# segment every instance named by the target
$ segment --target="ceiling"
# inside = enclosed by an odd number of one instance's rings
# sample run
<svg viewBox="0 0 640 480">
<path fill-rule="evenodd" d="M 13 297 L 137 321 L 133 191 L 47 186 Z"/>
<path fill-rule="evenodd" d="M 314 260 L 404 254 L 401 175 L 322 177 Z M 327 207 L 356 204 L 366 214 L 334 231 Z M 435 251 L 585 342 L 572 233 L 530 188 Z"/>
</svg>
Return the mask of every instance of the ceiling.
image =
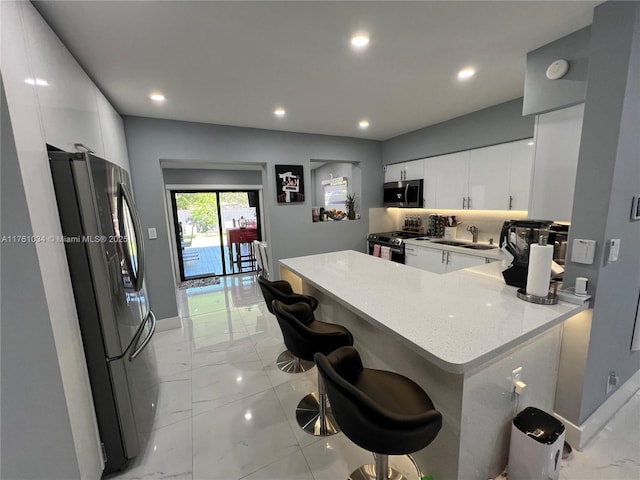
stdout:
<svg viewBox="0 0 640 480">
<path fill-rule="evenodd" d="M 592 23 L 594 1 L 510 1 L 338 2 L 318 1 L 273 2 L 267 1 L 68 1 L 52 0 L 33 3 L 120 114 L 383 140 L 522 96 L 526 53 Z M 367 31 L 371 40 L 367 48 L 357 52 L 348 41 L 356 31 Z M 458 70 L 471 65 L 477 72 L 473 78 L 461 83 L 456 77 Z M 162 91 L 167 100 L 159 105 L 148 98 L 151 91 Z M 286 109 L 286 116 L 278 118 L 272 113 L 277 106 Z M 367 131 L 357 127 L 362 118 L 371 122 Z"/>
</svg>

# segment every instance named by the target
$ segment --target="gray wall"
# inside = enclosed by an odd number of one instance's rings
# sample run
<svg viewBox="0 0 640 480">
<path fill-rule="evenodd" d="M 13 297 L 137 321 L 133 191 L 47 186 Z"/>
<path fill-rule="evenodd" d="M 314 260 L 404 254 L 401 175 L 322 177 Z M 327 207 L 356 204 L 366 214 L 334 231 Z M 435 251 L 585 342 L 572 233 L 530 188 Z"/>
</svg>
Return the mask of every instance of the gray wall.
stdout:
<svg viewBox="0 0 640 480">
<path fill-rule="evenodd" d="M 1 479 L 65 479 L 80 478 L 57 354 L 36 249 L 34 243 L 3 243 L 1 247 L 1 294 L 0 358 L 2 385 L 0 455 L 2 459 L 0 475 Z M 0 82 L 1 94 L 1 138 L 0 189 L 2 193 L 0 234 L 4 236 L 33 235 L 27 205 L 4 89 Z"/>
<path fill-rule="evenodd" d="M 527 54 L 523 109 L 523 115 L 529 115 L 542 113 L 570 106 L 583 102 L 586 96 L 589 49 L 591 30 L 590 26 L 570 34 Z M 546 71 L 551 62 L 562 58 L 569 62 L 569 70 L 563 78 L 556 80 L 549 80 L 546 76 Z"/>
<path fill-rule="evenodd" d="M 163 168 L 164 183 L 168 185 L 231 185 L 235 186 L 242 185 L 253 185 L 258 186 L 262 185 L 262 174 L 261 170 L 240 170 L 218 169 L 187 169 Z"/>
<path fill-rule="evenodd" d="M 570 242 L 572 238 L 587 238 L 597 240 L 596 260 L 593 265 L 568 264 L 564 281 L 573 285 L 576 275 L 589 278 L 591 292 L 596 291 L 589 348 L 586 362 L 582 396 L 577 396 L 567 412 L 557 412 L 581 423 L 606 399 L 605 388 L 607 376 L 611 370 L 618 374 L 622 384 L 640 369 L 640 352 L 631 353 L 630 348 L 640 286 L 640 222 L 630 220 L 632 195 L 637 195 L 640 183 L 640 138 L 637 133 L 640 122 L 640 2 L 608 2 L 597 7 L 594 12 L 589 59 L 588 83 L 575 191 Z M 608 265 L 603 261 L 606 254 L 605 242 L 612 238 L 621 238 L 620 258 L 617 262 Z"/>
<path fill-rule="evenodd" d="M 382 164 L 396 163 L 477 148 L 532 137 L 534 133 L 534 117 L 522 117 L 522 97 L 441 123 L 408 133 L 383 142 L 382 147 Z"/>
<path fill-rule="evenodd" d="M 149 297 L 158 318 L 169 318 L 177 315 L 174 285 L 170 259 L 171 254 L 165 214 L 163 179 L 160 161 L 171 161 L 174 165 L 183 162 L 186 168 L 197 163 L 256 165 L 264 167 L 265 231 L 274 266 L 282 258 L 346 249 L 364 250 L 368 231 L 368 208 L 382 206 L 383 173 L 380 158 L 380 146 L 378 142 L 342 137 L 303 134 L 125 116 L 125 127 L 134 188 L 143 228 L 157 227 L 158 240 L 146 241 Z M 277 205 L 276 201 L 274 164 L 291 164 L 304 165 L 304 184 L 310 186 L 310 172 L 309 163 L 311 159 L 319 159 L 360 162 L 362 183 L 367 186 L 360 197 L 362 220 L 340 222 L 312 223 L 312 198 L 300 204 Z"/>
<path fill-rule="evenodd" d="M 347 185 L 349 192 L 355 192 L 359 197 L 360 195 L 359 181 L 354 178 L 354 167 L 351 163 L 337 162 L 330 162 L 314 170 L 312 175 L 311 175 L 314 186 L 314 194 L 313 206 L 324 207 L 324 185 L 322 185 L 322 180 L 329 180 L 332 174 L 334 178 L 339 177 L 346 177 L 348 182 Z"/>
</svg>

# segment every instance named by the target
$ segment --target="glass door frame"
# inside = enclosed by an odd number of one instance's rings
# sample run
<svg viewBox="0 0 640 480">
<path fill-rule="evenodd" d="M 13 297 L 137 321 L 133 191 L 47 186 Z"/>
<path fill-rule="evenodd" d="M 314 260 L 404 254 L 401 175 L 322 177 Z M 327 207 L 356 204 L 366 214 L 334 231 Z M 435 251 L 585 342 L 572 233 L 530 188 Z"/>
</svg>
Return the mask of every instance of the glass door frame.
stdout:
<svg viewBox="0 0 640 480">
<path fill-rule="evenodd" d="M 177 272 L 179 276 L 177 280 L 181 282 L 189 280 L 212 277 L 218 275 L 215 273 L 193 276 L 185 278 L 184 265 L 180 235 L 179 234 L 179 222 L 175 193 L 214 193 L 216 196 L 216 205 L 218 224 L 218 231 L 220 238 L 220 248 L 222 268 L 222 273 L 218 276 L 226 276 L 235 274 L 231 258 L 229 258 L 231 271 L 228 271 L 226 257 L 225 259 L 224 230 L 220 200 L 220 194 L 234 192 L 246 193 L 255 192 L 257 202 L 256 207 L 256 217 L 258 238 L 263 239 L 262 228 L 263 220 L 261 206 L 263 202 L 262 185 L 221 186 L 199 185 L 164 185 L 168 196 L 168 206 L 172 219 L 171 225 L 173 230 L 174 245 L 177 262 Z"/>
</svg>

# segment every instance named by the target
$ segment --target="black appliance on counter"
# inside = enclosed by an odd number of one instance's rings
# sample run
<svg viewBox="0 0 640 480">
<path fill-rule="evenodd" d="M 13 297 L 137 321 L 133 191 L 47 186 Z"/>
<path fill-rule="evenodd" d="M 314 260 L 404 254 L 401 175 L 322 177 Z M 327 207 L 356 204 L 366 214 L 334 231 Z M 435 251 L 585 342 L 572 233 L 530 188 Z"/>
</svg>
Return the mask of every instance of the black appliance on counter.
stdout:
<svg viewBox="0 0 640 480">
<path fill-rule="evenodd" d="M 368 255 L 374 255 L 375 245 L 379 245 L 382 247 L 390 247 L 391 260 L 395 262 L 404 264 L 406 259 L 404 240 L 408 239 L 421 237 L 424 238 L 424 234 L 415 232 L 399 231 L 392 231 L 394 232 L 374 233 L 368 235 Z"/>
<path fill-rule="evenodd" d="M 510 220 L 503 224 L 500 237 L 500 246 L 507 250 L 514 258 L 511 266 L 502 272 L 506 284 L 522 288 L 526 288 L 528 269 L 530 245 L 538 243 L 541 235 L 547 238 L 547 243 L 554 246 L 553 260 L 563 266 L 565 262 L 568 233 L 568 225 L 555 224 L 550 220 Z"/>
<path fill-rule="evenodd" d="M 391 182 L 384 183 L 384 192 L 383 207 L 389 207 L 416 208 L 422 208 L 424 204 L 424 182 L 421 178 L 420 180 L 414 180 Z"/>
</svg>

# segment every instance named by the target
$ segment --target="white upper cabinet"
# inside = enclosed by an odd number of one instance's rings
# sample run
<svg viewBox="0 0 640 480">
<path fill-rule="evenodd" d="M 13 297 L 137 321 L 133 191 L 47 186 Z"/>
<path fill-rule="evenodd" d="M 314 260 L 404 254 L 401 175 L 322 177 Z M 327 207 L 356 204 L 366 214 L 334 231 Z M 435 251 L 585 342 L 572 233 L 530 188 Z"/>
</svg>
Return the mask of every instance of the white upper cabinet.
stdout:
<svg viewBox="0 0 640 480">
<path fill-rule="evenodd" d="M 460 209 L 467 208 L 469 160 L 469 151 L 429 158 L 425 162 L 427 174 L 435 180 L 435 206 L 429 208 L 446 209 Z"/>
<path fill-rule="evenodd" d="M 423 179 L 424 173 L 424 160 L 420 159 L 404 163 L 404 180 L 416 180 Z"/>
<path fill-rule="evenodd" d="M 509 184 L 509 197 L 508 210 L 528 210 L 530 197 L 532 168 L 535 149 L 533 139 L 526 139 L 512 143 L 511 166 Z"/>
<path fill-rule="evenodd" d="M 30 17 L 25 22 L 31 29 L 26 37 L 28 50 L 37 91 L 46 142 L 66 151 L 75 151 L 74 143 L 82 143 L 94 151 L 100 156 L 104 156 L 96 96 L 96 87 L 58 38 L 34 9 L 24 9 L 24 14 Z"/>
<path fill-rule="evenodd" d="M 129 171 L 130 169 L 123 120 L 100 91 L 96 88 L 96 96 L 101 127 L 102 139 L 104 147 L 104 158 Z"/>
<path fill-rule="evenodd" d="M 418 180 L 423 178 L 424 174 L 424 160 L 417 160 L 413 161 L 387 165 L 385 172 L 385 183 L 390 182 L 409 180 Z"/>
<path fill-rule="evenodd" d="M 531 177 L 531 169 L 533 149 L 529 144 L 531 139 L 513 142 L 424 159 L 425 191 L 425 208 L 448 209 L 496 210 L 527 210 L 528 206 Z"/>
<path fill-rule="evenodd" d="M 511 166 L 511 156 L 512 148 L 511 144 L 501 144 L 469 151 L 469 186 L 467 204 L 467 209 L 486 210 L 503 210 L 508 209 L 509 189 L 509 182 Z"/>
<path fill-rule="evenodd" d="M 583 120 L 584 104 L 575 106 L 537 116 L 536 120 L 535 151 L 529 218 L 536 218 L 571 222 L 573 200 Z"/>
</svg>

